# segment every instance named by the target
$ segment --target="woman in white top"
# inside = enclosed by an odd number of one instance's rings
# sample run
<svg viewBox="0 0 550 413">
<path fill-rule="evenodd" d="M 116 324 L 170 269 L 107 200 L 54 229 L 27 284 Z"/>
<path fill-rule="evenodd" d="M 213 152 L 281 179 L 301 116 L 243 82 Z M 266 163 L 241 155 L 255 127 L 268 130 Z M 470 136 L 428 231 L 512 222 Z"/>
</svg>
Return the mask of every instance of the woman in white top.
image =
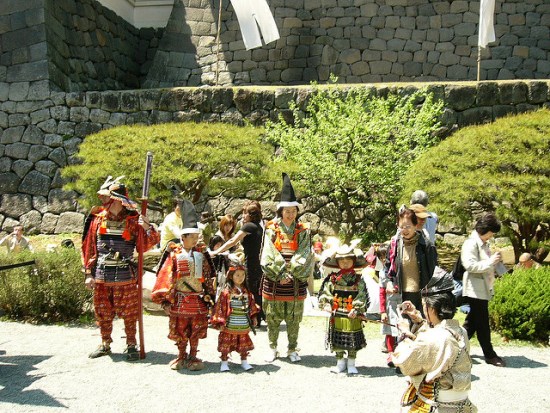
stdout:
<svg viewBox="0 0 550 413">
<path fill-rule="evenodd" d="M 476 333 L 487 363 L 500 367 L 506 366 L 504 360 L 497 355 L 492 346 L 490 333 L 488 303 L 493 295 L 493 288 L 495 277 L 495 268 L 502 260 L 500 252 L 491 253 L 488 242 L 501 229 L 501 224 L 493 213 L 487 213 L 476 222 L 475 229 L 464 243 L 461 252 L 461 259 L 465 272 L 463 278 L 463 295 L 471 307 L 463 326 L 467 330 L 469 339 Z"/>
</svg>

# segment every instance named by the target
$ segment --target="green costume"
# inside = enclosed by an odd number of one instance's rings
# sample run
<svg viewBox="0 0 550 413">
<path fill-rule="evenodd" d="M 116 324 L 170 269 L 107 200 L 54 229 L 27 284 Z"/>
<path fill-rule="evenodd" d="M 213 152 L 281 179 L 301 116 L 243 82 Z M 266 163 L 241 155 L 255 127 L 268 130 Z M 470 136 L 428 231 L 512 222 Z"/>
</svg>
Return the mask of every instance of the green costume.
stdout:
<svg viewBox="0 0 550 413">
<path fill-rule="evenodd" d="M 359 316 L 364 313 L 369 304 L 369 298 L 366 285 L 360 274 L 356 274 L 354 269 L 342 270 L 332 273 L 319 299 L 319 305 L 322 307 L 328 304 L 333 309 L 332 314 L 329 320 L 329 326 L 327 336 L 327 343 L 336 354 L 337 359 L 343 358 L 346 350 L 349 358 L 355 359 L 358 350 L 366 346 L 366 342 L 362 327 L 361 319 L 348 317 L 349 312 L 354 309 Z"/>
<path fill-rule="evenodd" d="M 302 319 L 304 305 L 304 301 L 307 295 L 307 281 L 310 274 L 313 270 L 314 258 L 311 248 L 311 240 L 309 228 L 304 224 L 298 222 L 286 227 L 278 217 L 267 224 L 261 259 L 261 263 L 264 274 L 262 286 L 263 307 L 266 317 L 270 347 L 276 350 L 280 324 L 284 320 L 287 326 L 288 346 L 289 354 L 297 350 L 297 342 L 299 331 L 299 325 Z"/>
</svg>

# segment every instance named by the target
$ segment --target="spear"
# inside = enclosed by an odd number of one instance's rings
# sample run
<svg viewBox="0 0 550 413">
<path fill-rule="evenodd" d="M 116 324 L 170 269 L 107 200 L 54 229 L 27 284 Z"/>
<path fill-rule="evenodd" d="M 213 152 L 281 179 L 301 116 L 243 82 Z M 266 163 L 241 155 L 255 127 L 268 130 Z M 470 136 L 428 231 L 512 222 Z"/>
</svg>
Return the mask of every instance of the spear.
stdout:
<svg viewBox="0 0 550 413">
<path fill-rule="evenodd" d="M 139 316 L 138 321 L 140 345 L 140 359 L 144 359 L 146 356 L 145 352 L 144 339 L 143 316 L 143 290 L 142 286 L 143 282 L 143 259 L 145 243 L 145 234 L 143 228 L 141 228 L 138 235 L 138 240 L 137 244 L 138 250 L 138 294 Z M 146 217 L 150 183 L 153 156 L 151 152 L 147 152 L 145 170 L 142 193 L 141 204 L 141 216 Z"/>
</svg>

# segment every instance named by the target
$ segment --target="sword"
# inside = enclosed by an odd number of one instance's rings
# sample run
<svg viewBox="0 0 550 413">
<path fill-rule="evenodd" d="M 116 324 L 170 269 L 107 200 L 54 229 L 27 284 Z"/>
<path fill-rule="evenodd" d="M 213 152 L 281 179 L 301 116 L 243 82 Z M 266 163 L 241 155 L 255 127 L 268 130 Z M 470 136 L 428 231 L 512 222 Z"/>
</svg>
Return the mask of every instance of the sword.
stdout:
<svg viewBox="0 0 550 413">
<path fill-rule="evenodd" d="M 380 320 L 374 320 L 370 319 L 363 315 L 361 315 L 357 317 L 362 321 L 367 322 L 371 322 L 386 325 L 391 327 L 398 328 L 398 326 L 390 323 L 388 322 L 384 322 Z"/>
<path fill-rule="evenodd" d="M 140 343 L 140 359 L 144 359 L 146 356 L 145 352 L 143 320 L 143 271 L 144 273 L 143 262 L 145 236 L 143 228 L 140 228 L 138 235 L 138 288 L 139 290 L 138 295 L 139 315 L 138 320 Z M 153 154 L 147 151 L 145 171 L 142 192 L 141 216 L 146 217 L 152 166 Z"/>
</svg>

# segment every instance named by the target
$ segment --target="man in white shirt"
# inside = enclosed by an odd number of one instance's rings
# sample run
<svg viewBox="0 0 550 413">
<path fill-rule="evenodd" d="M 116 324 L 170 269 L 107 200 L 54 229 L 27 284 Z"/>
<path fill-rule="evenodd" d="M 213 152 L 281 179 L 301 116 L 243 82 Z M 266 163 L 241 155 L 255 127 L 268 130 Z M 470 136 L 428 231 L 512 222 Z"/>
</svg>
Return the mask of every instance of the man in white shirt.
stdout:
<svg viewBox="0 0 550 413">
<path fill-rule="evenodd" d="M 27 238 L 23 236 L 23 226 L 15 226 L 12 233 L 3 238 L 0 242 L 0 246 L 6 245 L 8 253 L 18 253 L 26 249 L 31 250 L 29 251 L 34 252 L 32 246 Z"/>
</svg>

